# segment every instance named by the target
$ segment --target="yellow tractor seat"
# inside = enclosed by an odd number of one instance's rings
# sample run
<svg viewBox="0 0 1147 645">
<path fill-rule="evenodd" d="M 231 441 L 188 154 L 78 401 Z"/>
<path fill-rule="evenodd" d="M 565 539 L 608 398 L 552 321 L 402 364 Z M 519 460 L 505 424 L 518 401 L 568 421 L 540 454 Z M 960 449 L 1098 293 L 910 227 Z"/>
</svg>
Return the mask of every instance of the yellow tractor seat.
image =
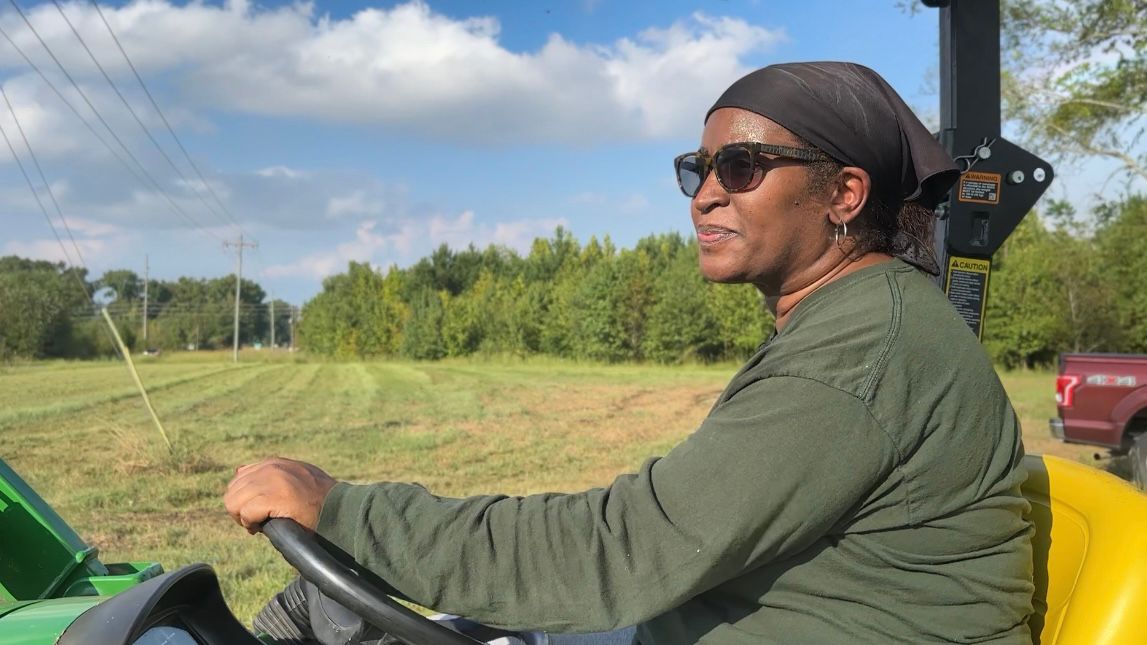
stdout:
<svg viewBox="0 0 1147 645">
<path fill-rule="evenodd" d="M 1022 490 L 1031 503 L 1036 532 L 1033 542 L 1035 593 L 1033 601 L 1035 612 L 1029 622 L 1036 645 L 1147 644 L 1147 495 L 1113 475 L 1082 464 L 1050 456 L 1027 456 L 1024 463 L 1030 475 Z"/>
</svg>

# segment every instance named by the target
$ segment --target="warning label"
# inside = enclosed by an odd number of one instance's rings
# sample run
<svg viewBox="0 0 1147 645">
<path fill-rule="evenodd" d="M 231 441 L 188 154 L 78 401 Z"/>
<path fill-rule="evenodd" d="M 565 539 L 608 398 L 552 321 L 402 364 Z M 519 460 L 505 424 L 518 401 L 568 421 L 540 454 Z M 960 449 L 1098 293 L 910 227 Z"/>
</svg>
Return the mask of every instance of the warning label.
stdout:
<svg viewBox="0 0 1147 645">
<path fill-rule="evenodd" d="M 968 172 L 961 175 L 957 193 L 957 201 L 992 204 L 998 204 L 1002 175 L 997 173 L 975 172 Z"/>
<path fill-rule="evenodd" d="M 988 259 L 968 258 L 951 256 L 947 267 L 946 288 L 947 297 L 978 338 L 982 338 L 982 325 L 986 307 L 986 296 L 991 263 Z"/>
</svg>

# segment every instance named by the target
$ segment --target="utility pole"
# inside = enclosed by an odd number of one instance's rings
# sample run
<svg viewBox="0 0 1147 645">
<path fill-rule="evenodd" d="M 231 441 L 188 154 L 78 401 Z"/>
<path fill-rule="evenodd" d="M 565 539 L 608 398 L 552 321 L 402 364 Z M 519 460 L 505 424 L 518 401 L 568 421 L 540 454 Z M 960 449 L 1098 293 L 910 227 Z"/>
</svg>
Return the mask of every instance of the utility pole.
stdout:
<svg viewBox="0 0 1147 645">
<path fill-rule="evenodd" d="M 270 349 L 273 353 L 276 347 L 275 342 L 275 322 L 274 299 L 273 292 L 270 299 Z"/>
<path fill-rule="evenodd" d="M 257 248 L 257 243 L 245 243 L 241 232 L 237 243 L 223 242 L 224 247 L 234 246 L 238 249 L 237 258 L 234 321 L 233 340 L 233 362 L 238 362 L 239 340 L 240 300 L 240 291 L 242 271 L 242 257 L 244 248 Z"/>
<path fill-rule="evenodd" d="M 148 349 L 148 293 L 149 271 L 149 264 L 148 255 L 145 254 L 145 266 L 144 285 L 143 304 L 142 327 L 142 334 L 144 349 Z"/>
</svg>

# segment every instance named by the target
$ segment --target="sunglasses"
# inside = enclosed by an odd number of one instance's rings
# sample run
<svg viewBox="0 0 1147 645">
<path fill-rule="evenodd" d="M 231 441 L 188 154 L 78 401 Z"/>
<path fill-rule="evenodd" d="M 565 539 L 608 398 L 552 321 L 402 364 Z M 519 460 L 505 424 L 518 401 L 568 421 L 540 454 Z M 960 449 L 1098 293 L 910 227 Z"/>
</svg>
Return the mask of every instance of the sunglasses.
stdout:
<svg viewBox="0 0 1147 645">
<path fill-rule="evenodd" d="M 799 148 L 754 142 L 728 144 L 720 148 L 711 156 L 698 152 L 686 153 L 675 158 L 674 162 L 677 180 L 680 188 L 687 197 L 695 197 L 710 171 L 714 170 L 719 184 L 729 193 L 749 192 L 759 185 L 765 174 L 765 162 L 772 160 L 764 155 L 773 155 L 773 159 L 783 159 L 808 162 L 827 160 L 827 156 L 815 149 Z"/>
</svg>

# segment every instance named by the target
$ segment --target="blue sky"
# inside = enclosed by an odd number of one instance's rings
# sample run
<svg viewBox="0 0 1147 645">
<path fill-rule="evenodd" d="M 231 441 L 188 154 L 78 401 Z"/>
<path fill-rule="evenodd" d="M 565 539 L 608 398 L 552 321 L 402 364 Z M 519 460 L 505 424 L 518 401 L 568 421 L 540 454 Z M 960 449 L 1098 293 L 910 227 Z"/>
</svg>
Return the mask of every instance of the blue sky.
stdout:
<svg viewBox="0 0 1147 645">
<path fill-rule="evenodd" d="M 220 242 L 243 234 L 260 245 L 245 256 L 245 272 L 278 297 L 299 305 L 320 290 L 322 277 L 345 270 L 347 260 L 406 267 L 443 242 L 455 247 L 499 243 L 524 251 L 532 239 L 563 225 L 581 239 L 608 235 L 621 247 L 653 232 L 690 231 L 687 200 L 677 191 L 671 171 L 671 157 L 696 147 L 705 110 L 730 82 L 758 66 L 792 60 L 852 60 L 879 70 L 933 128 L 937 119 L 938 18 L 934 9 L 908 15 L 892 0 L 864 0 L 864 12 L 855 0 L 570 1 L 226 3 L 152 1 L 102 4 L 103 13 L 208 185 L 183 158 L 90 2 L 62 3 L 64 12 L 178 169 L 169 166 L 100 74 L 53 4 L 22 3 L 29 19 L 86 96 L 151 176 L 126 169 L 8 44 L 0 39 L 1 81 L 92 274 L 123 267 L 142 273 L 146 254 L 153 278 L 216 277 L 232 272 L 235 258 Z M 0 147 L 1 253 L 60 260 L 64 256 L 12 157 Z M 108 135 L 14 9 L 0 10 L 0 25 L 109 143 Z M 0 124 L 29 164 L 12 115 L 0 101 Z M 45 190 L 39 191 L 54 220 L 59 220 Z"/>
</svg>

